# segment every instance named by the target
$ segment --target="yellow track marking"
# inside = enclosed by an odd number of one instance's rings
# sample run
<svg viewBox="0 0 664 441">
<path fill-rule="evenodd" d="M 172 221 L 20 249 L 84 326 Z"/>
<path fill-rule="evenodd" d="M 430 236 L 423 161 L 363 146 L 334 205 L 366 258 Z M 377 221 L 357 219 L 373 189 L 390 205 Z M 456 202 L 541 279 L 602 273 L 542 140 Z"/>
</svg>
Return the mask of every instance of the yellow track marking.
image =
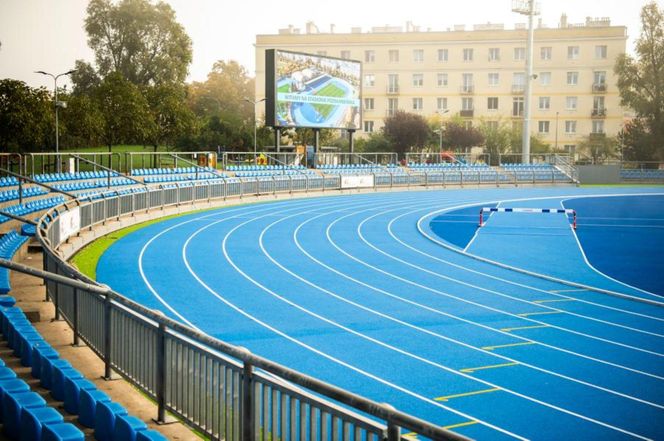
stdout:
<svg viewBox="0 0 664 441">
<path fill-rule="evenodd" d="M 474 421 L 470 421 L 462 423 L 460 423 L 446 426 L 442 427 L 447 430 L 451 430 L 453 429 L 467 426 L 476 424 L 479 422 L 472 420 Z"/>
<path fill-rule="evenodd" d="M 528 345 L 535 344 L 535 342 L 531 341 L 525 341 L 527 342 L 523 342 L 508 344 L 491 346 L 487 346 L 480 348 L 482 349 L 491 351 L 492 350 L 500 348 L 511 347 Z"/>
<path fill-rule="evenodd" d="M 410 433 L 403 434 L 403 438 L 404 437 L 414 440 L 418 440 L 418 434 L 415 432 L 408 432 Z"/>
<path fill-rule="evenodd" d="M 477 367 L 473 368 L 468 368 L 460 369 L 460 372 L 468 373 L 472 373 L 476 371 L 490 369 L 496 368 L 514 366 L 519 364 L 515 362 L 509 362 L 511 363 L 506 363 L 494 365 L 490 365 Z"/>
<path fill-rule="evenodd" d="M 435 401 L 447 401 L 451 399 L 456 398 L 470 396 L 493 392 L 501 390 L 500 388 L 493 388 L 489 389 L 481 390 L 470 392 L 457 394 L 445 396 L 434 398 Z"/>
<path fill-rule="evenodd" d="M 548 325 L 534 325 L 532 326 L 515 327 L 509 328 L 502 328 L 499 330 L 506 332 L 511 332 L 517 330 L 535 329 L 540 328 L 545 328 L 550 326 Z"/>
<path fill-rule="evenodd" d="M 534 303 L 538 303 L 539 304 L 544 303 L 561 302 L 576 301 L 577 299 L 568 298 L 565 298 L 561 299 L 555 299 L 539 300 L 535 300 Z"/>
<path fill-rule="evenodd" d="M 537 315 L 546 315 L 562 313 L 564 311 L 556 310 L 554 311 L 546 311 L 536 312 L 517 314 L 517 315 L 521 317 L 527 317 Z"/>
</svg>

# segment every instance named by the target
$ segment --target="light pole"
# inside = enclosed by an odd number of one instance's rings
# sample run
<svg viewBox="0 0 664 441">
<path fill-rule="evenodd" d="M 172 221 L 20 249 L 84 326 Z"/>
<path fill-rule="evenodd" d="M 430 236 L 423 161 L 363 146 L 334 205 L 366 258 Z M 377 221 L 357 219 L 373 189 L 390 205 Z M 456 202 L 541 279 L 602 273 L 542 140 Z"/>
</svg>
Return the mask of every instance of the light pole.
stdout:
<svg viewBox="0 0 664 441">
<path fill-rule="evenodd" d="M 440 136 L 439 153 L 442 153 L 443 147 L 443 115 L 449 112 L 449 108 L 441 111 L 437 111 L 441 116 L 440 130 L 439 134 Z"/>
<path fill-rule="evenodd" d="M 40 70 L 35 72 L 40 74 L 49 76 L 54 79 L 54 94 L 55 116 L 55 123 L 56 137 L 55 135 L 56 144 L 55 148 L 56 154 L 56 170 L 59 174 L 60 170 L 59 142 L 59 128 L 58 107 L 66 107 L 66 103 L 62 102 L 63 103 L 58 102 L 58 96 L 57 81 L 59 77 L 72 74 L 77 70 L 73 69 L 66 72 L 56 75 Z"/>
<path fill-rule="evenodd" d="M 254 154 L 258 153 L 257 152 L 257 135 L 256 106 L 257 104 L 266 100 L 267 99 L 263 98 L 259 100 L 251 100 L 248 98 L 244 98 L 244 102 L 245 101 L 252 104 L 254 109 Z"/>
<path fill-rule="evenodd" d="M 555 148 L 554 148 L 557 153 L 558 150 L 558 130 L 559 116 L 559 112 L 556 112 L 556 118 L 555 137 Z"/>
</svg>

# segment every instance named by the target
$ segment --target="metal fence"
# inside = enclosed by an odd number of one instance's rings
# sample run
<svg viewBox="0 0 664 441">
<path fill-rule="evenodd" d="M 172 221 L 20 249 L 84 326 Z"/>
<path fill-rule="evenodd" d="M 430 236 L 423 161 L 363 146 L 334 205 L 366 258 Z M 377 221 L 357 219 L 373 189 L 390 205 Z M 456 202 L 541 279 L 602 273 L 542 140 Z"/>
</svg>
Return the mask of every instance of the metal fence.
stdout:
<svg viewBox="0 0 664 441">
<path fill-rule="evenodd" d="M 466 439 L 419 419 L 400 412 L 388 405 L 377 403 L 254 355 L 248 351 L 210 337 L 164 316 L 161 312 L 148 309 L 82 275 L 61 258 L 56 249 L 68 239 L 60 234 L 60 220 L 63 213 L 78 206 L 81 230 L 128 215 L 167 207 L 232 197 L 340 188 L 341 177 L 292 176 L 287 179 L 251 180 L 163 186 L 132 194 L 108 194 L 97 200 L 74 200 L 48 211 L 41 219 L 37 236 L 44 247 L 44 269 L 51 274 L 25 267 L 23 271 L 44 278 L 46 282 L 46 296 L 56 304 L 56 318 L 64 318 L 74 330 L 74 343 L 82 340 L 105 362 L 104 376 L 110 378 L 114 371 L 135 385 L 158 404 L 157 420 L 164 421 L 167 410 L 212 439 L 255 441 L 297 440 L 390 441 L 405 439 L 401 434 L 402 428 L 422 439 Z M 425 185 L 428 179 L 426 174 L 409 175 L 407 185 Z M 378 186 L 402 185 L 391 180 Z"/>
</svg>

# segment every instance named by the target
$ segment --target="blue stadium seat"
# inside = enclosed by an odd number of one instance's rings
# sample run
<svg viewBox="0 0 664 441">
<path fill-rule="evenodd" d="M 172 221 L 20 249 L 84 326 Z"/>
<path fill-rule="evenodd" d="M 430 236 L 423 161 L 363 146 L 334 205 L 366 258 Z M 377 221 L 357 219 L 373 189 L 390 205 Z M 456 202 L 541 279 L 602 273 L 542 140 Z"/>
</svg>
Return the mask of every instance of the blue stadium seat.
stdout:
<svg viewBox="0 0 664 441">
<path fill-rule="evenodd" d="M 136 441 L 167 441 L 167 438 L 159 432 L 155 430 L 143 430 L 137 433 Z"/>
<path fill-rule="evenodd" d="M 135 441 L 138 433 L 141 431 L 147 430 L 147 425 L 137 417 L 129 415 L 117 415 L 114 428 L 113 441 Z"/>
<path fill-rule="evenodd" d="M 67 376 L 64 380 L 64 409 L 71 414 L 79 414 L 80 399 L 81 393 L 84 390 L 90 392 L 96 390 L 96 386 L 91 382 L 84 378 L 78 379 Z"/>
<path fill-rule="evenodd" d="M 3 394 L 2 400 L 3 432 L 13 439 L 19 439 L 20 421 L 21 413 L 23 409 L 39 408 L 46 406 L 46 401 L 38 394 L 34 392 L 7 392 Z"/>
<path fill-rule="evenodd" d="M 78 371 L 72 367 L 61 367 L 54 365 L 52 369 L 52 379 L 51 396 L 58 401 L 64 401 L 65 395 L 65 383 L 67 378 L 74 380 L 84 379 L 84 376 Z"/>
<path fill-rule="evenodd" d="M 60 423 L 56 424 L 45 425 L 42 430 L 42 441 L 83 441 L 85 438 L 84 434 L 80 430 L 70 423 Z"/>
<path fill-rule="evenodd" d="M 86 427 L 93 428 L 95 427 L 95 419 L 96 407 L 98 402 L 105 403 L 110 403 L 111 401 L 110 397 L 99 389 L 91 390 L 82 389 L 80 393 L 79 406 L 79 416 L 78 420 L 80 424 Z"/>
<path fill-rule="evenodd" d="M 114 402 L 106 402 L 98 401 L 96 404 L 95 415 L 94 434 L 96 441 L 112 441 L 116 418 L 118 416 L 128 415 L 126 409 L 119 404 Z"/>
<path fill-rule="evenodd" d="M 44 425 L 51 425 L 65 422 L 63 416 L 57 411 L 51 407 L 41 407 L 37 408 L 24 408 L 21 413 L 20 422 L 20 440 L 42 440 L 42 430 Z"/>
</svg>

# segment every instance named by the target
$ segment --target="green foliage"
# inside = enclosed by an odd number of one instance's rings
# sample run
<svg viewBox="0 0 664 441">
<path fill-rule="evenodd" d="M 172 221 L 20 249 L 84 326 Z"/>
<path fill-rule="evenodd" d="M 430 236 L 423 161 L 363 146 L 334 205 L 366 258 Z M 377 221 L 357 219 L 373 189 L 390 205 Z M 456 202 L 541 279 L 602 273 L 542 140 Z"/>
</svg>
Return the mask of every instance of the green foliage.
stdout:
<svg viewBox="0 0 664 441">
<path fill-rule="evenodd" d="M 145 88 L 144 94 L 147 100 L 151 119 L 153 123 L 150 128 L 154 129 L 149 133 L 148 138 L 149 143 L 155 147 L 162 145 L 172 146 L 176 145 L 177 141 L 192 134 L 196 126 L 195 116 L 186 104 L 186 90 L 183 86 L 172 84 L 162 84 Z"/>
<path fill-rule="evenodd" d="M 490 165 L 498 165 L 500 156 L 508 152 L 511 146 L 512 140 L 512 127 L 508 122 L 502 121 L 498 121 L 497 124 L 490 124 L 489 122 L 482 120 L 479 127 L 479 131 L 484 138 L 485 148 L 485 153 L 490 154 L 489 158 Z"/>
<path fill-rule="evenodd" d="M 95 92 L 97 103 L 102 119 L 102 140 L 109 148 L 115 144 L 146 141 L 156 129 L 155 124 L 151 117 L 148 104 L 138 87 L 123 78 L 120 74 L 115 73 L 107 76 Z"/>
<path fill-rule="evenodd" d="M 73 95 L 79 96 L 82 95 L 92 95 L 94 91 L 102 81 L 92 65 L 82 60 L 77 60 L 75 63 L 75 71 L 70 76 L 72 82 L 74 86 Z"/>
<path fill-rule="evenodd" d="M 392 147 L 390 150 L 396 152 L 400 158 L 405 157 L 405 153 L 414 148 L 420 148 L 425 146 L 430 136 L 430 129 L 425 118 L 419 115 L 399 110 L 394 115 L 387 117 L 384 121 L 383 134 Z"/>
<path fill-rule="evenodd" d="M 51 95 L 43 88 L 36 89 L 28 86 L 23 82 L 10 79 L 2 79 L 0 83 L 0 148 L 6 151 L 32 151 L 41 150 L 45 147 L 54 143 L 54 109 Z"/>
<path fill-rule="evenodd" d="M 125 0 L 115 3 L 110 0 L 89 0 L 85 27 L 88 37 L 88 43 L 94 52 L 99 74 L 103 78 L 116 71 L 125 79 L 135 84 L 144 86 L 167 83 L 183 83 L 187 75 L 189 65 L 192 59 L 192 43 L 182 26 L 176 21 L 173 9 L 166 3 L 160 1 L 154 4 L 147 0 Z"/>
<path fill-rule="evenodd" d="M 86 94 L 74 95 L 67 97 L 59 93 L 59 99 L 66 100 L 67 104 L 67 108 L 60 111 L 60 145 L 62 149 L 71 148 L 81 148 L 93 145 L 99 145 L 102 139 L 103 127 L 103 118 L 96 101 Z"/>
<path fill-rule="evenodd" d="M 578 151 L 590 158 L 593 164 L 599 164 L 608 159 L 615 158 L 617 157 L 617 140 L 613 137 L 608 137 L 603 134 L 591 134 L 579 144 Z"/>
<path fill-rule="evenodd" d="M 531 135 L 530 140 L 530 150 L 531 154 L 538 154 L 547 153 L 551 152 L 551 146 L 547 143 L 538 136 Z M 514 154 L 521 154 L 523 150 L 523 145 L 522 128 L 520 127 L 511 131 L 510 141 L 511 147 L 510 151 Z"/>
<path fill-rule="evenodd" d="M 451 121 L 445 125 L 444 131 L 443 144 L 445 148 L 450 148 L 456 151 L 465 151 L 472 147 L 484 145 L 484 135 L 476 127 L 466 127 L 459 122 L 455 121 Z"/>
<path fill-rule="evenodd" d="M 369 153 L 374 152 L 387 152 L 391 151 L 391 147 L 390 143 L 383 133 L 376 132 L 370 134 L 368 138 L 355 140 L 355 151 L 359 153 L 365 152 Z"/>
<path fill-rule="evenodd" d="M 636 43 L 636 59 L 626 54 L 619 55 L 614 69 L 621 98 L 621 105 L 632 108 L 636 112 L 637 120 L 626 126 L 620 138 L 628 157 L 633 160 L 664 160 L 664 14 L 655 1 L 643 6 L 641 13 L 642 28 L 640 37 Z"/>
</svg>

